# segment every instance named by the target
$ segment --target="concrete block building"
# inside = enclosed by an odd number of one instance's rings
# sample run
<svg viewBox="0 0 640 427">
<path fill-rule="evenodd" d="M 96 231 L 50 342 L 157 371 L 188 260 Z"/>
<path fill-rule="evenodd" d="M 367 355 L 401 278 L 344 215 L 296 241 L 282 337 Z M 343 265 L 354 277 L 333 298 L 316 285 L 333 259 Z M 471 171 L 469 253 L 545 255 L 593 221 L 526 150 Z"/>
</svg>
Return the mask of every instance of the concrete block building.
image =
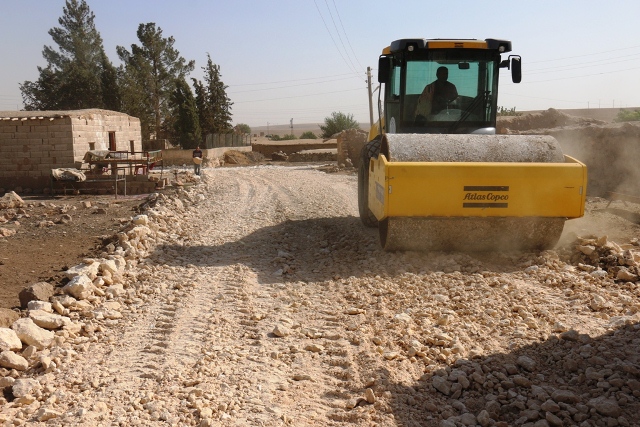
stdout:
<svg viewBox="0 0 640 427">
<path fill-rule="evenodd" d="M 79 168 L 87 151 L 94 150 L 129 151 L 142 151 L 140 119 L 122 113 L 113 111 L 96 109 L 69 111 L 0 111 L 0 187 L 8 190 L 16 187 L 31 188 L 42 188 L 48 185 L 52 169 L 61 168 Z"/>
</svg>

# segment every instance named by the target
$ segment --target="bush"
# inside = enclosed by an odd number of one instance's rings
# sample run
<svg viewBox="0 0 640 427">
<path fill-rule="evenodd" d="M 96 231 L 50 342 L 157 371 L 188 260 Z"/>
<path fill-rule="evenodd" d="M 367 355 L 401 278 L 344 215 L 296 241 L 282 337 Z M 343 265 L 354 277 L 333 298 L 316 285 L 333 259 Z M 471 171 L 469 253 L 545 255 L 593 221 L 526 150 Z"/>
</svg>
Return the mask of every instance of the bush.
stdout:
<svg viewBox="0 0 640 427">
<path fill-rule="evenodd" d="M 300 139 L 317 139 L 317 137 L 314 133 L 310 131 L 307 131 L 302 134 L 301 133 Z"/>
<path fill-rule="evenodd" d="M 614 121 L 619 122 L 640 121 L 640 110 L 637 109 L 633 111 L 621 109 L 623 110 L 619 111 Z"/>
<path fill-rule="evenodd" d="M 516 112 L 516 107 L 511 107 L 513 108 L 509 109 L 500 106 L 498 109 L 497 116 L 521 116 L 522 114 L 523 113 Z"/>
<path fill-rule="evenodd" d="M 345 114 L 341 112 L 333 112 L 330 117 L 326 117 L 324 126 L 321 125 L 319 126 L 322 131 L 322 138 L 329 138 L 338 133 L 344 130 L 351 129 L 359 129 L 359 123 L 354 119 L 352 114 Z"/>
<path fill-rule="evenodd" d="M 247 124 L 241 123 L 239 124 L 237 124 L 234 128 L 234 132 L 237 134 L 251 134 L 251 129 Z"/>
</svg>

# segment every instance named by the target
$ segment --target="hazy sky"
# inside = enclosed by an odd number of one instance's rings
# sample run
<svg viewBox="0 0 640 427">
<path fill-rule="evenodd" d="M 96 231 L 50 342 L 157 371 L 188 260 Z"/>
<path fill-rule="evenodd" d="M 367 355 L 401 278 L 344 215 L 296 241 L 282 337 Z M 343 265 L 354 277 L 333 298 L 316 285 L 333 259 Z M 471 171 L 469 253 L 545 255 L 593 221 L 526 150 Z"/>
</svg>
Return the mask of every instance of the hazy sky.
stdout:
<svg viewBox="0 0 640 427">
<path fill-rule="evenodd" d="M 372 67 L 375 84 L 378 55 L 392 40 L 403 38 L 500 38 L 512 40 L 514 54 L 522 55 L 523 81 L 518 85 L 511 83 L 507 69 L 501 71 L 501 89 L 498 105 L 520 111 L 553 108 L 640 107 L 640 0 L 567 0 L 471 1 L 385 0 L 86 0 L 96 17 L 95 24 L 102 37 L 107 54 L 116 67 L 120 64 L 115 47 L 139 44 L 136 34 L 139 23 L 155 22 L 165 37 L 173 36 L 178 50 L 186 60 L 196 60 L 196 68 L 190 77 L 202 79 L 207 52 L 221 68 L 222 80 L 232 101 L 233 122 L 259 126 L 304 123 L 320 123 L 335 110 L 351 114 L 359 121 L 368 123 L 369 117 L 365 68 Z M 0 0 L 0 110 L 23 109 L 19 83 L 38 80 L 37 66 L 46 66 L 41 52 L 45 44 L 57 48 L 47 31 L 58 26 L 65 0 Z"/>
</svg>

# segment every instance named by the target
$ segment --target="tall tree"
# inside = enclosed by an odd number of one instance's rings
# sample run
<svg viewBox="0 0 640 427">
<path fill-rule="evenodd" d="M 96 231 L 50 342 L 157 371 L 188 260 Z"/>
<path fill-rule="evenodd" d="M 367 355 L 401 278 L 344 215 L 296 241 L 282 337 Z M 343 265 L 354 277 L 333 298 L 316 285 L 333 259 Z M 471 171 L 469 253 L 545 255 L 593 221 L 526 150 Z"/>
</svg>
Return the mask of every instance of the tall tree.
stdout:
<svg viewBox="0 0 640 427">
<path fill-rule="evenodd" d="M 175 89 L 170 99 L 172 114 L 165 122 L 167 125 L 171 125 L 172 140 L 177 143 L 183 148 L 194 148 L 199 145 L 202 139 L 195 99 L 192 91 L 185 79 L 181 78 L 176 81 Z"/>
<path fill-rule="evenodd" d="M 102 39 L 94 24 L 95 17 L 85 0 L 66 0 L 63 15 L 57 20 L 61 27 L 53 27 L 48 33 L 59 47 L 44 46 L 43 56 L 47 63 L 46 67 L 37 67 L 40 75 L 36 82 L 25 81 L 20 87 L 26 110 L 38 110 L 96 108 L 112 108 L 117 105 L 104 103 L 106 94 L 112 95 L 118 92 L 113 85 L 117 85 L 114 80 L 109 88 L 104 88 L 103 83 L 113 68 L 104 51 Z"/>
<path fill-rule="evenodd" d="M 125 111 L 140 118 L 142 127 L 143 139 L 149 139 L 153 134 L 157 138 L 162 138 L 163 121 L 169 116 L 169 98 L 176 85 L 176 81 L 187 76 L 194 68 L 194 61 L 187 62 L 174 47 L 175 39 L 172 37 L 164 38 L 161 28 L 154 23 L 139 24 L 137 32 L 140 45 L 132 44 L 130 53 L 125 47 L 117 46 L 117 53 L 124 65 L 121 70 L 123 74 L 122 82 L 123 88 L 123 102 Z"/>
<path fill-rule="evenodd" d="M 204 139 L 208 134 L 228 132 L 232 130 L 232 126 L 231 122 L 232 118 L 231 109 L 232 103 L 226 93 L 227 86 L 221 81 L 220 66 L 213 63 L 209 54 L 207 54 L 207 66 L 201 68 L 205 71 L 204 82 L 192 78 L 196 96 L 196 101 L 203 137 Z"/>
</svg>

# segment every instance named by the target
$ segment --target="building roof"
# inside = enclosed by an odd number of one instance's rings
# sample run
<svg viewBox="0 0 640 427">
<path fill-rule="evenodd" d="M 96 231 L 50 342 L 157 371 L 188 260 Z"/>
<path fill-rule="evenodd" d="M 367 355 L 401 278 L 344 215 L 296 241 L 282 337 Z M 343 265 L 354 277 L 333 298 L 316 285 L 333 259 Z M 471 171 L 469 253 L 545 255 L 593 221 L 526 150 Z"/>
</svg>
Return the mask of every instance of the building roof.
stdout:
<svg viewBox="0 0 640 427">
<path fill-rule="evenodd" d="M 48 118 L 48 119 L 69 117 L 84 118 L 93 115 L 111 115 L 128 116 L 127 114 L 115 111 L 102 109 L 83 109 L 81 110 L 71 110 L 49 111 L 0 111 L 0 120 L 23 119 L 21 120 L 32 119 L 43 119 Z"/>
</svg>

